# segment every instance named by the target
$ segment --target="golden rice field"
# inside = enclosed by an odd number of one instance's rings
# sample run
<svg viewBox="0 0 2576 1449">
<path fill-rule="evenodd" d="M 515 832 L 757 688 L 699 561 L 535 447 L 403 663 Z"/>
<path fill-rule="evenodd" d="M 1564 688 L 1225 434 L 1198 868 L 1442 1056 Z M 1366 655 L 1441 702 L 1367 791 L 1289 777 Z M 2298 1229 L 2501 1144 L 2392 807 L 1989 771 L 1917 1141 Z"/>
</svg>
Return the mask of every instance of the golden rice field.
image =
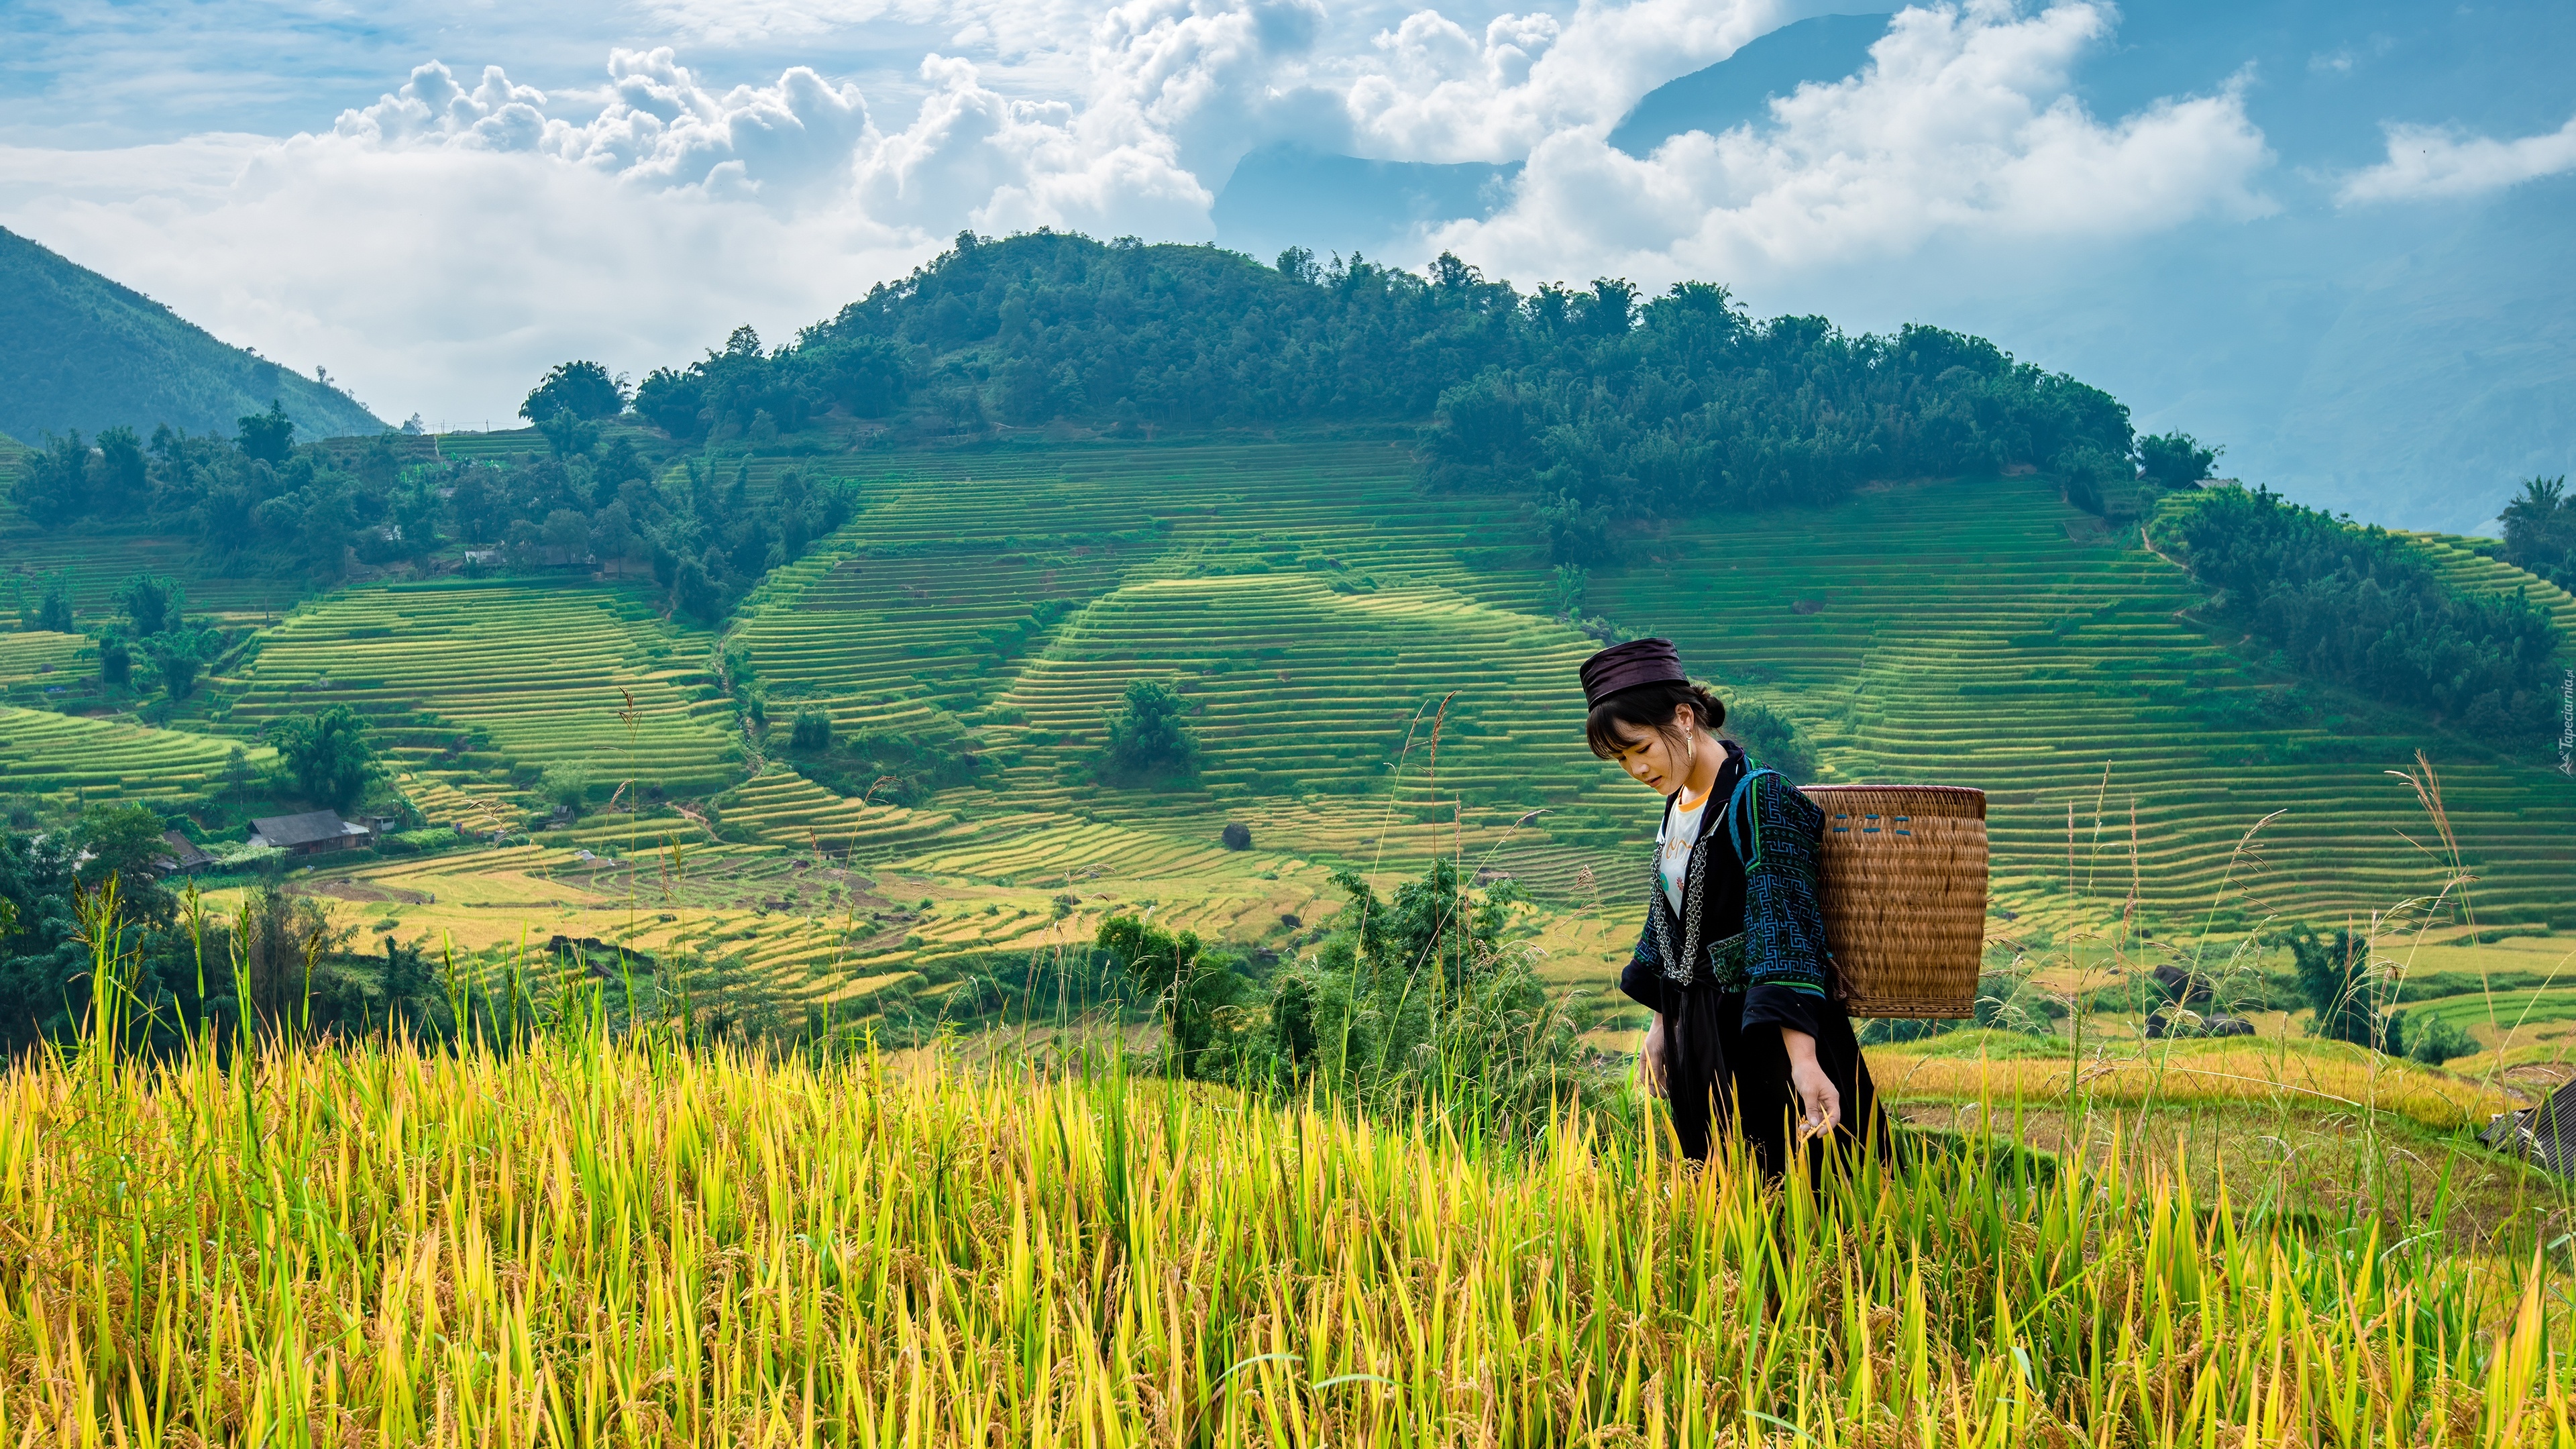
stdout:
<svg viewBox="0 0 2576 1449">
<path fill-rule="evenodd" d="M 1821 1189 L 1770 1190 L 1730 1167 L 1693 1175 L 1633 1128 L 1567 1122 L 1541 1147 L 1475 1150 L 1442 1123 L 1377 1123 L 1098 1069 L 1058 1076 L 865 1056 L 824 1063 L 678 1051 L 646 1031 L 611 1045 L 573 1033 L 514 1053 L 423 1054 L 371 1045 L 274 1049 L 221 1071 L 211 1053 L 155 1067 L 97 1056 L 13 1067 L 0 1081 L 0 1434 L 6 1445 L 2026 1445 L 2576 1444 L 2564 1251 L 2246 1214 L 2181 1182 L 2078 1153 L 2057 1166 L 1979 1137 L 1934 1138 Z"/>
</svg>

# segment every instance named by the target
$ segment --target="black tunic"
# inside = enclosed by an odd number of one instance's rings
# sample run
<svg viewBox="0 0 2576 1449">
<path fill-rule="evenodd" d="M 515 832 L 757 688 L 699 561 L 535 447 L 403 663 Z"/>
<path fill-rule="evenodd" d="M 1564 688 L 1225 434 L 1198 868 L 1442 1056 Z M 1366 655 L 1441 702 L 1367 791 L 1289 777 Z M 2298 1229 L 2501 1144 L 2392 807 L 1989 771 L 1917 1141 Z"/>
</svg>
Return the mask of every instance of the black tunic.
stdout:
<svg viewBox="0 0 2576 1449">
<path fill-rule="evenodd" d="M 1781 1028 L 1801 1029 L 1814 1038 L 1819 1066 L 1836 1086 L 1842 1103 L 1837 1128 L 1806 1151 L 1810 1172 L 1820 1172 L 1829 1142 L 1845 1150 L 1871 1135 L 1884 1147 L 1886 1128 L 1860 1047 L 1832 980 L 1830 953 L 1821 951 L 1824 988 L 1803 985 L 1815 968 L 1802 961 L 1767 962 L 1757 958 L 1783 943 L 1825 942 L 1811 882 L 1819 819 L 1774 808 L 1762 812 L 1768 870 L 1788 870 L 1787 887 L 1756 892 L 1763 909 L 1799 915 L 1799 920 L 1748 920 L 1748 877 L 1740 849 L 1750 830 L 1729 831 L 1724 817 L 1742 798 L 1735 791 L 1750 767 L 1740 750 L 1730 747 L 1700 824 L 1700 839 L 1683 885 L 1685 918 L 1695 893 L 1702 936 L 1685 986 L 1664 962 L 1672 935 L 1659 875 L 1646 929 L 1620 983 L 1624 993 L 1665 1018 L 1664 1076 L 1677 1137 L 1689 1158 L 1706 1159 L 1714 1132 L 1731 1127 L 1743 1136 L 1765 1176 L 1781 1176 L 1790 1160 L 1799 1108 Z M 1756 789 L 1787 790 L 1777 776 L 1764 776 Z"/>
</svg>

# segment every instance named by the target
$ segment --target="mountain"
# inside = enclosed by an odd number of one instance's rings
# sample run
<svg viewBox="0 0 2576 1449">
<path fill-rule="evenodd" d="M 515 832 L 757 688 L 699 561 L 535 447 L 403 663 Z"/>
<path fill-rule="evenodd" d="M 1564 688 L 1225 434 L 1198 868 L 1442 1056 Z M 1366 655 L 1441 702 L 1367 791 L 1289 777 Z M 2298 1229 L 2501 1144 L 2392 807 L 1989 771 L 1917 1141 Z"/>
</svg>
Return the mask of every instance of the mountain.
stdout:
<svg viewBox="0 0 2576 1449">
<path fill-rule="evenodd" d="M 214 337 L 151 299 L 13 233 L 0 228 L 0 430 L 32 443 L 47 434 L 127 426 L 147 435 L 160 423 L 191 433 L 233 433 L 240 417 L 280 402 L 303 438 L 382 432 L 387 425 L 345 393 Z"/>
<path fill-rule="evenodd" d="M 1855 73 L 1867 62 L 1870 47 L 1887 32 L 1888 14 L 1821 15 L 1787 25 L 1747 43 L 1728 59 L 1671 81 L 1642 98 L 1608 139 L 1611 145 L 1631 155 L 1643 157 L 1667 139 L 1694 130 L 1713 135 L 1766 118 L 1769 100 L 1810 82 L 1830 83 Z"/>
</svg>

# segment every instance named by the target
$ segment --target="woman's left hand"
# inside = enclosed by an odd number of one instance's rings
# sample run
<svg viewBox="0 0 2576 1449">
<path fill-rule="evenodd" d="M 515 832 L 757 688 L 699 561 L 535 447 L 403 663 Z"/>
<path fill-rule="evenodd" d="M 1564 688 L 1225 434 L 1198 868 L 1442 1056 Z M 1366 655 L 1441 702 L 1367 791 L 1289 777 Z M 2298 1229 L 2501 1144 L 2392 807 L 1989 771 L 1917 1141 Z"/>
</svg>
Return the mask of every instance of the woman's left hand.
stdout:
<svg viewBox="0 0 2576 1449">
<path fill-rule="evenodd" d="M 1838 1125 L 1840 1113 L 1839 1090 L 1817 1061 L 1814 1039 L 1808 1034 L 1784 1027 L 1782 1031 L 1783 1043 L 1790 1061 L 1791 1081 L 1800 1109 L 1796 1135 L 1801 1143 L 1829 1132 Z"/>
</svg>

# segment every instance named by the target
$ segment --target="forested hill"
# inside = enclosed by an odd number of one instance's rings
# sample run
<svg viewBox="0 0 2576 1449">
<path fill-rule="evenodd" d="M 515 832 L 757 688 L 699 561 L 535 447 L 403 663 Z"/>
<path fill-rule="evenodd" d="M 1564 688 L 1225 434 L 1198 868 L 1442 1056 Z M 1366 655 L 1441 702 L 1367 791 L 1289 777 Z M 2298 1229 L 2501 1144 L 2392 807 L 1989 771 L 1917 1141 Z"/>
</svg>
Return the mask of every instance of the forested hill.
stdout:
<svg viewBox="0 0 2576 1449">
<path fill-rule="evenodd" d="M 127 427 L 147 434 L 161 424 L 186 433 L 232 432 L 238 419 L 278 403 L 306 436 L 381 432 L 385 424 L 348 396 L 295 371 L 222 342 L 159 303 L 5 229 L 0 229 L 0 430 L 34 444 L 46 435 Z"/>
<path fill-rule="evenodd" d="M 962 234 L 953 249 L 768 353 L 746 329 L 701 363 L 653 372 L 633 397 L 636 413 L 682 440 L 721 439 L 768 427 L 791 433 L 831 410 L 952 434 L 1069 423 L 1131 436 L 1161 428 L 1374 420 L 1429 424 L 1422 465 L 1435 484 L 1539 486 L 1563 557 L 1598 553 L 1611 515 L 1690 514 L 1720 503 L 1826 502 L 1869 480 L 2003 470 L 2048 472 L 2096 512 L 2116 505 L 2137 479 L 2140 448 L 2124 406 L 2098 388 L 2018 362 L 1986 340 L 1919 326 L 1888 336 L 1846 334 L 1821 317 L 1750 318 L 1719 285 L 1690 282 L 1654 298 L 1617 279 L 1524 292 L 1445 255 L 1420 276 L 1353 257 L 1324 263 L 1294 247 L 1269 265 L 1224 250 L 1041 233 L 994 241 Z"/>
</svg>

